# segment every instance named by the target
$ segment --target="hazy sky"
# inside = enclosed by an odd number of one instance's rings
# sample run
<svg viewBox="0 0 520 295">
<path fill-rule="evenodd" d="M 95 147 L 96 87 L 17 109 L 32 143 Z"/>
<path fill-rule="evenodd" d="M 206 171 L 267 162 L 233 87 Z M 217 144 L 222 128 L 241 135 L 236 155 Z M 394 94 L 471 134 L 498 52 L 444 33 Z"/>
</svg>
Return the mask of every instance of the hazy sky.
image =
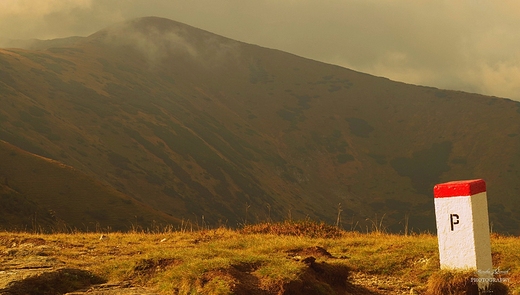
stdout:
<svg viewBox="0 0 520 295">
<path fill-rule="evenodd" d="M 511 0 L 271 0 L 0 0 L 0 40 L 37 38 L 46 39 L 76 35 L 85 36 L 114 23 L 141 16 L 158 16 L 165 17 L 234 39 L 267 47 L 279 49 L 305 57 L 404 82 L 449 89 L 468 91 L 520 100 L 520 1 Z"/>
</svg>

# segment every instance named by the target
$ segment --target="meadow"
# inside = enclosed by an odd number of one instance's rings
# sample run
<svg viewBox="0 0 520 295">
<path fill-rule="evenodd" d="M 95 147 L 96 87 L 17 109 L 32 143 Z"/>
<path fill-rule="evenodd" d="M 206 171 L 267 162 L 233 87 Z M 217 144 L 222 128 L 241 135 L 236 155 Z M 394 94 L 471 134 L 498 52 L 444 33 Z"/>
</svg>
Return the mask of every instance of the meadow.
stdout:
<svg viewBox="0 0 520 295">
<path fill-rule="evenodd" d="M 158 294 L 471 294 L 463 292 L 474 273 L 453 273 L 440 271 L 436 236 L 429 234 L 396 235 L 377 231 L 364 233 L 341 230 L 333 226 L 309 221 L 288 222 L 266 223 L 245 226 L 239 229 L 219 228 L 212 229 L 172 228 L 151 231 L 135 230 L 131 232 L 87 233 L 56 233 L 50 234 L 15 232 L 0 232 L 0 276 L 18 261 L 34 261 L 35 256 L 59 262 L 48 269 L 64 268 L 88 271 L 88 282 L 122 284 L 143 287 Z M 491 238 L 492 246 L 493 266 L 498 270 L 496 278 L 502 281 L 493 294 L 506 294 L 504 288 L 509 287 L 509 294 L 520 294 L 520 239 L 493 234 Z M 62 294 L 87 287 L 78 282 L 80 276 L 76 275 L 74 280 L 69 277 L 65 278 L 59 290 L 56 286 L 56 281 L 41 281 L 24 286 L 25 290 L 49 290 L 47 294 Z"/>
</svg>

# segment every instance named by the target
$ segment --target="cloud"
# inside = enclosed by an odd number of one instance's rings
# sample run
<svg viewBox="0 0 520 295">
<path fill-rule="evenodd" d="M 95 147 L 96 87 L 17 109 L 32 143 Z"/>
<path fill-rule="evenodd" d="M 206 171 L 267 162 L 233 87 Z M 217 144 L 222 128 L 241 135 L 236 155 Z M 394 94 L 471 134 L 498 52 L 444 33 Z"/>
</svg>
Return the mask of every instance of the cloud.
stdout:
<svg viewBox="0 0 520 295">
<path fill-rule="evenodd" d="M 33 16 L 40 16 L 58 10 L 68 9 L 80 7 L 90 7 L 93 1 L 89 0 L 47 0 L 43 1 L 23 0 L 4 0 L 0 3 L 0 7 L 2 15 Z"/>
<path fill-rule="evenodd" d="M 91 33 L 96 24 L 99 19 L 96 15 L 96 9 L 93 0 L 45 0 L 41 1 L 21 0 L 2 0 L 0 3 L 0 40 L 13 39 L 29 39 L 33 38 L 46 39 L 61 37 L 67 37 L 73 35 L 81 35 Z"/>
<path fill-rule="evenodd" d="M 187 34 L 180 27 L 172 26 L 158 28 L 154 26 L 150 26 L 147 21 L 143 20 L 139 22 L 125 22 L 108 28 L 107 33 L 104 37 L 104 42 L 112 46 L 130 46 L 142 54 L 150 65 L 151 67 L 155 67 L 161 64 L 167 56 L 171 54 L 184 55 L 188 56 L 195 60 L 198 57 L 199 53 L 196 47 L 183 36 Z"/>
<path fill-rule="evenodd" d="M 124 22 L 111 26 L 98 35 L 99 40 L 107 46 L 116 47 L 116 50 L 123 50 L 131 49 L 141 54 L 147 62 L 151 69 L 160 69 L 169 64 L 169 57 L 176 56 L 175 60 L 182 60 L 186 63 L 196 63 L 206 69 L 226 67 L 237 62 L 242 55 L 240 43 L 227 38 L 196 29 L 180 23 L 157 17 L 144 17 Z"/>
<path fill-rule="evenodd" d="M 261 0 L 257 1 L 225 0 L 172 1 L 168 0 L 1 0 L 0 5 L 0 39 L 51 38 L 90 34 L 109 25 L 131 18 L 153 15 L 172 19 L 237 40 L 286 51 L 306 57 L 405 82 L 507 97 L 520 100 L 520 56 L 517 52 L 520 45 L 520 36 L 517 32 L 520 25 L 520 2 L 513 1 L 435 0 L 416 1 L 412 0 L 328 0 L 324 1 L 308 0 Z"/>
</svg>

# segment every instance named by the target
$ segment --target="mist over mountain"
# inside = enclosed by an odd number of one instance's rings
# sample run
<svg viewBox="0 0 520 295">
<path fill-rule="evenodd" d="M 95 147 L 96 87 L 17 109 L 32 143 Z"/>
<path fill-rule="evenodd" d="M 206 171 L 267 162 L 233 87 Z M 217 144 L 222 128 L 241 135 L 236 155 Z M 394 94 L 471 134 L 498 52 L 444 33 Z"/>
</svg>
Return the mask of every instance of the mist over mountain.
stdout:
<svg viewBox="0 0 520 295">
<path fill-rule="evenodd" d="M 405 225 L 416 231 L 435 231 L 432 189 L 436 183 L 461 179 L 483 178 L 488 184 L 488 199 L 493 231 L 519 234 L 520 210 L 514 206 L 519 197 L 520 104 L 511 100 L 399 83 L 278 51 L 236 41 L 167 19 L 146 17 L 115 25 L 87 37 L 33 42 L 29 45 L 0 49 L 0 139 L 27 152 L 73 168 L 89 179 L 118 193 L 118 197 L 146 207 L 141 213 L 118 216 L 120 223 L 133 224 L 140 214 L 152 221 L 154 213 L 162 223 L 186 220 L 213 225 L 224 224 L 231 226 L 259 221 L 309 218 L 335 223 L 339 213 L 342 228 L 365 231 L 380 222 L 392 232 L 404 231 Z M 14 174 L 8 169 L 1 169 L 2 198 L 27 198 L 38 210 L 55 212 L 54 217 L 79 227 L 81 222 L 67 217 L 66 209 L 57 208 L 59 203 L 36 198 L 8 180 L 14 177 L 28 185 L 35 175 Z M 90 216 L 87 221 L 95 223 L 97 209 L 86 208 L 83 197 L 76 202 L 77 215 Z M 77 194 L 73 187 L 62 194 L 52 187 L 44 190 L 55 198 L 74 199 Z M 4 226 L 10 223 L 30 224 L 30 220 L 0 220 Z M 36 175 L 44 176 L 51 168 L 32 169 Z M 0 155 L 2 163 L 12 156 L 7 152 Z M 105 212 L 118 208 L 108 203 Z"/>
</svg>

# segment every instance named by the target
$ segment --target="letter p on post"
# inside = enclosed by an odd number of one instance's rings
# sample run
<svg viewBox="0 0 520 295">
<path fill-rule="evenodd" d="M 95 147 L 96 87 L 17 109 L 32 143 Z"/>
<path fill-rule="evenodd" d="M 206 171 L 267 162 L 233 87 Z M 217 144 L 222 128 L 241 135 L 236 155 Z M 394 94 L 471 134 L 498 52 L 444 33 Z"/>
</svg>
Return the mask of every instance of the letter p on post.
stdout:
<svg viewBox="0 0 520 295">
<path fill-rule="evenodd" d="M 488 211 L 486 188 L 486 183 L 481 179 L 472 180 L 455 181 L 439 184 L 434 187 L 434 200 L 441 269 L 473 269 L 479 271 L 491 270 L 492 268 Z"/>
</svg>

